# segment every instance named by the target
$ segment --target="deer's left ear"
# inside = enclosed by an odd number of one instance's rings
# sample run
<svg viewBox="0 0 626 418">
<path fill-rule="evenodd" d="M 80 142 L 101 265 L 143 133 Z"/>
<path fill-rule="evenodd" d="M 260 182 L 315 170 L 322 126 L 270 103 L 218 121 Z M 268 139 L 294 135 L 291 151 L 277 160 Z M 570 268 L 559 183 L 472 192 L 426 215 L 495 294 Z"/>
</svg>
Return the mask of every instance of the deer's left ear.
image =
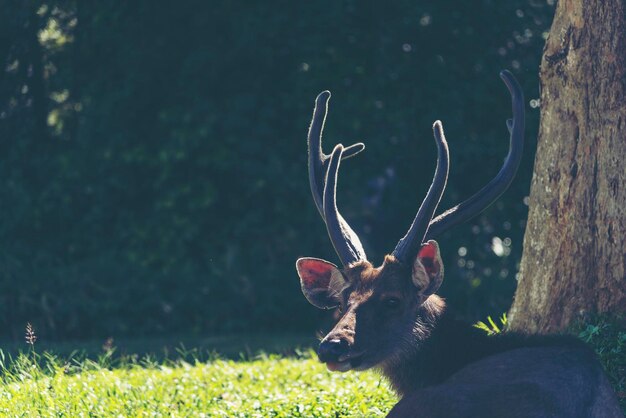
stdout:
<svg viewBox="0 0 626 418">
<path fill-rule="evenodd" d="M 427 243 L 423 244 L 414 262 L 412 272 L 412 283 L 418 288 L 421 295 L 427 297 L 436 292 L 440 286 L 443 280 L 444 270 L 437 242 L 430 239 Z"/>
<path fill-rule="evenodd" d="M 335 265 L 327 261 L 314 258 L 301 258 L 297 260 L 296 266 L 301 283 L 302 292 L 310 303 L 319 308 L 326 309 L 330 309 L 339 305 L 341 294 L 346 287 L 348 287 L 348 282 L 343 275 Z"/>
</svg>

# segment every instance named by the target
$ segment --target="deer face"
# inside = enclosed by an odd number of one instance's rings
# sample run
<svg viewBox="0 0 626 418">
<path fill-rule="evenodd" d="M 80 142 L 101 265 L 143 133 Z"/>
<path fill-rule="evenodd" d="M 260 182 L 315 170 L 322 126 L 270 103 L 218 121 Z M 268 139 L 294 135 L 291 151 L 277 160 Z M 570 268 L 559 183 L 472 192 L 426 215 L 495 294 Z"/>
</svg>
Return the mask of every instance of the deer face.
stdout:
<svg viewBox="0 0 626 418">
<path fill-rule="evenodd" d="M 311 258 L 298 259 L 297 266 L 303 292 L 309 301 L 315 306 L 328 309 L 338 307 L 341 315 L 336 325 L 321 342 L 318 351 L 319 358 L 331 371 L 363 370 L 383 363 L 402 351 L 407 338 L 413 335 L 419 327 L 419 312 L 422 305 L 440 286 L 443 276 L 443 267 L 436 241 L 430 241 L 423 245 L 412 266 L 405 265 L 392 256 L 387 256 L 382 266 L 375 268 L 366 260 L 351 265 L 342 271 L 329 262 Z"/>
</svg>

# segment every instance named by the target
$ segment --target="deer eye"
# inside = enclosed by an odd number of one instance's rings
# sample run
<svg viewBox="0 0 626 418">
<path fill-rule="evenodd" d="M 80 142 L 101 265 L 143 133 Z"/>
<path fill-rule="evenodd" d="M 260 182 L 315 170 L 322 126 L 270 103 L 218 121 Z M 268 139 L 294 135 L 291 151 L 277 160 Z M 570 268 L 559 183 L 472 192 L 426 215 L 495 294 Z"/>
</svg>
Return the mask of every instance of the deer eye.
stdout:
<svg viewBox="0 0 626 418">
<path fill-rule="evenodd" d="M 386 308 L 387 308 L 391 310 L 400 307 L 401 303 L 400 299 L 395 297 L 389 297 L 382 300 L 383 304 Z"/>
</svg>

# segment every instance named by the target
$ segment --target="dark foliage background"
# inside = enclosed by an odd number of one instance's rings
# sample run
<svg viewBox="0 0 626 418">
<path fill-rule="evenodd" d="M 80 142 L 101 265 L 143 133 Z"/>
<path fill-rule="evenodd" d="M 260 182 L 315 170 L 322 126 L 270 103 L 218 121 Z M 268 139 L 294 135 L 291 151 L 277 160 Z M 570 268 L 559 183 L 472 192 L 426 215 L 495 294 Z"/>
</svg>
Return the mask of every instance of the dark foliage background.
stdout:
<svg viewBox="0 0 626 418">
<path fill-rule="evenodd" d="M 553 1 L 526 0 L 428 1 L 364 1 L 266 2 L 208 1 L 156 2 L 147 0 L 94 2 L 0 0 L 0 271 L 0 338 L 20 338 L 26 321 L 33 322 L 40 335 L 52 339 L 138 335 L 197 334 L 248 331 L 301 331 L 314 329 L 322 316 L 302 298 L 293 263 L 302 255 L 337 260 L 309 193 L 306 166 L 306 134 L 316 94 L 325 88 L 334 92 L 325 137 L 327 152 L 337 142 L 366 141 L 367 151 L 343 165 L 339 195 L 341 210 L 361 236 L 372 261 L 379 262 L 405 232 L 431 180 L 436 154 L 430 127 L 435 119 L 443 120 L 451 150 L 451 174 L 442 210 L 475 192 L 497 172 L 508 147 L 505 121 L 510 115 L 510 98 L 497 73 L 509 67 L 524 85 L 528 106 L 527 149 L 517 180 L 503 198 L 480 217 L 440 238 L 447 276 L 441 292 L 461 314 L 473 320 L 506 311 L 513 295 L 527 209 L 523 201 L 529 188 L 537 127 L 538 63 L 553 11 Z"/>
</svg>

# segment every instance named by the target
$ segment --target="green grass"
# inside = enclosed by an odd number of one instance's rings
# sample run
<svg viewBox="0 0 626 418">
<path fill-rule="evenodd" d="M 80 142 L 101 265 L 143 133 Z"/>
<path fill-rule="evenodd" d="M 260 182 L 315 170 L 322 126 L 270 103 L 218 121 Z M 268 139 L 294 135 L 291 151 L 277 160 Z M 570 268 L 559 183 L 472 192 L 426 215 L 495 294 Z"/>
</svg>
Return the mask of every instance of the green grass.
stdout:
<svg viewBox="0 0 626 418">
<path fill-rule="evenodd" d="M 298 350 L 293 346 L 310 346 L 310 338 L 301 336 L 271 337 L 216 338 L 185 342 L 201 348 L 192 350 L 178 349 L 156 340 L 120 342 L 118 348 L 102 347 L 95 343 L 84 347 L 82 354 L 69 353 L 67 343 L 59 346 L 32 344 L 26 352 L 6 344 L 0 354 L 0 416 L 5 417 L 203 417 L 367 417 L 384 416 L 398 400 L 381 377 L 372 372 L 360 373 L 330 373 L 318 362 L 312 349 Z M 583 324 L 571 330 L 594 347 L 601 360 L 626 412 L 626 334 L 621 321 L 598 318 L 591 323 Z M 501 332 L 506 324 L 506 318 L 498 324 L 492 320 L 481 326 L 491 333 Z M 254 354 L 262 346 L 276 354 Z M 218 350 L 220 355 L 208 353 Z"/>
<path fill-rule="evenodd" d="M 592 346 L 595 350 L 617 394 L 624 413 L 626 416 L 626 329 L 624 328 L 625 318 L 615 318 L 599 317 L 589 322 L 575 326 L 573 330 L 581 339 Z"/>
<path fill-rule="evenodd" d="M 507 314 L 503 313 L 499 319 L 500 325 L 499 325 L 493 320 L 491 316 L 487 316 L 487 322 L 480 321 L 476 322 L 473 326 L 484 331 L 489 335 L 497 334 L 503 332 L 507 329 L 508 321 Z"/>
<path fill-rule="evenodd" d="M 181 360 L 158 362 L 146 358 L 138 363 L 127 358 L 111 362 L 111 357 L 105 354 L 95 361 L 86 359 L 65 362 L 51 355 L 40 356 L 33 352 L 22 354 L 9 362 L 5 359 L 0 365 L 3 369 L 0 385 L 0 417 L 72 417 L 77 416 L 162 417 L 343 417 L 384 416 L 397 400 L 380 376 L 373 373 L 330 373 L 315 359 L 312 350 L 293 358 L 271 355 L 243 361 L 213 359 L 206 362 Z"/>
</svg>

